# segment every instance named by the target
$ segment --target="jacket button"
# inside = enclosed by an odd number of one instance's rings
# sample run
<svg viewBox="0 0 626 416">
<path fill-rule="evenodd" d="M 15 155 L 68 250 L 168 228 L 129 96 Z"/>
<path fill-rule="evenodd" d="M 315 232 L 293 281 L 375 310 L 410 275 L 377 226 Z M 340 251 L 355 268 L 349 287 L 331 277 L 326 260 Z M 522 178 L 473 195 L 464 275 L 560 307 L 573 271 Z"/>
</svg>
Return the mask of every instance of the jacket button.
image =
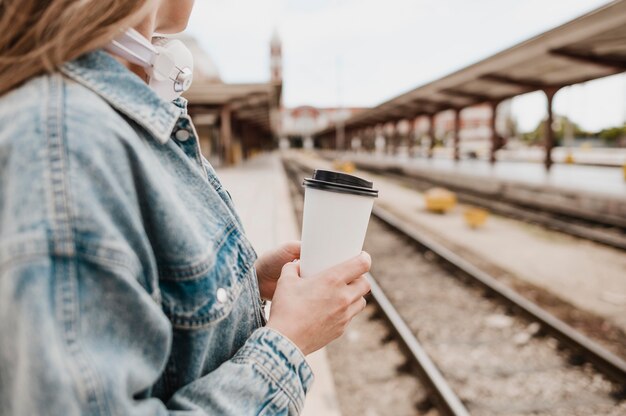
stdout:
<svg viewBox="0 0 626 416">
<path fill-rule="evenodd" d="M 184 129 L 180 129 L 182 130 L 178 130 L 175 134 L 176 139 L 179 141 L 183 142 L 189 139 L 191 135 L 189 131 Z"/>
<path fill-rule="evenodd" d="M 227 298 L 228 298 L 226 290 L 222 288 L 218 288 L 217 291 L 216 295 L 217 297 L 217 301 L 220 303 L 222 303 L 226 302 Z"/>
</svg>

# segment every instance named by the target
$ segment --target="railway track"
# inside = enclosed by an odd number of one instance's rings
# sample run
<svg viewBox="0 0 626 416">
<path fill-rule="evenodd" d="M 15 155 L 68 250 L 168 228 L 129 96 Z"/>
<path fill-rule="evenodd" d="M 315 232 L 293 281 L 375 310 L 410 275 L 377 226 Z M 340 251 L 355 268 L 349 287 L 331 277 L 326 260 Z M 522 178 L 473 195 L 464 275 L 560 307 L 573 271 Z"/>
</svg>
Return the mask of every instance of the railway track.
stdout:
<svg viewBox="0 0 626 416">
<path fill-rule="evenodd" d="M 430 393 L 430 399 L 442 414 L 463 415 L 519 414 L 552 415 L 626 415 L 625 389 L 626 383 L 626 363 L 554 317 L 439 245 L 418 235 L 387 212 L 376 207 L 366 241 L 366 248 L 375 260 L 372 272 L 378 280 L 372 279 L 372 297 L 420 379 Z M 295 187 L 299 190 L 303 178 L 311 173 L 293 161 L 285 161 L 285 168 Z"/>
<path fill-rule="evenodd" d="M 386 167 L 376 168 L 367 164 L 355 162 L 359 169 L 381 174 L 396 181 L 419 191 L 424 191 L 435 186 L 443 186 L 455 192 L 461 202 L 485 208 L 500 215 L 530 223 L 539 225 L 546 228 L 622 250 L 626 250 L 626 219 L 611 219 L 605 218 L 606 222 L 591 218 L 582 218 L 577 216 L 561 214 L 541 209 L 537 207 L 519 204 L 508 201 L 494 199 L 492 195 L 485 194 L 475 191 L 440 183 L 436 179 L 412 176 L 404 174 L 401 170 L 391 169 Z M 335 155 L 321 154 L 331 161 Z"/>
</svg>

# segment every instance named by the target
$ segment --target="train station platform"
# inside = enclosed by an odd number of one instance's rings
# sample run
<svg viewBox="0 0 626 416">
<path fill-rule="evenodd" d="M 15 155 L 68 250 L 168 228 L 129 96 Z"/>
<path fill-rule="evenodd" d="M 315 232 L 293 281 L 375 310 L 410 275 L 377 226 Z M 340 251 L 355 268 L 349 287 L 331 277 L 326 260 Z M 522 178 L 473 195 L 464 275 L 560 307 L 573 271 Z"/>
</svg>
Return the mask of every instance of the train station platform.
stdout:
<svg viewBox="0 0 626 416">
<path fill-rule="evenodd" d="M 516 282 L 525 282 L 546 291 L 579 309 L 600 317 L 626 331 L 626 258 L 623 251 L 519 221 L 491 214 L 484 227 L 477 229 L 469 228 L 462 217 L 467 206 L 461 204 L 447 214 L 437 214 L 426 211 L 422 194 L 382 174 L 356 170 L 354 174 L 372 181 L 379 190 L 379 197 L 375 204 L 384 208 L 420 232 L 437 241 L 473 263 L 514 286 Z M 312 169 L 334 169 L 331 161 L 320 155 L 291 151 L 284 156 Z"/>
<path fill-rule="evenodd" d="M 455 190 L 470 192 L 504 201 L 549 211 L 558 214 L 572 215 L 577 217 L 595 219 L 602 217 L 602 221 L 610 225 L 626 226 L 626 184 L 622 168 L 555 164 L 548 173 L 541 164 L 524 162 L 499 161 L 492 165 L 482 160 L 462 160 L 458 162 L 448 159 L 411 158 L 407 157 L 365 153 L 346 153 L 324 152 L 325 157 L 352 161 L 358 166 L 368 170 L 395 172 L 421 179 Z"/>
<path fill-rule="evenodd" d="M 498 161 L 493 165 L 483 160 L 463 160 L 456 163 L 450 159 L 416 159 L 410 160 L 406 159 L 402 162 L 412 166 L 464 175 L 527 183 L 536 186 L 543 186 L 577 192 L 582 191 L 602 195 L 622 197 L 626 197 L 626 184 L 620 167 L 558 164 L 553 165 L 550 171 L 546 171 L 545 167 L 541 161 L 537 163 L 518 161 Z"/>
<path fill-rule="evenodd" d="M 235 167 L 217 169 L 218 176 L 230 193 L 243 224 L 247 235 L 259 255 L 281 244 L 291 240 L 298 240 L 300 235 L 290 196 L 286 177 L 278 153 L 265 153 L 257 156 Z M 311 366 L 315 375 L 315 380 L 306 398 L 303 416 L 340 416 L 339 404 L 336 398 L 333 377 L 327 360 L 325 348 L 308 356 L 307 360 Z"/>
</svg>

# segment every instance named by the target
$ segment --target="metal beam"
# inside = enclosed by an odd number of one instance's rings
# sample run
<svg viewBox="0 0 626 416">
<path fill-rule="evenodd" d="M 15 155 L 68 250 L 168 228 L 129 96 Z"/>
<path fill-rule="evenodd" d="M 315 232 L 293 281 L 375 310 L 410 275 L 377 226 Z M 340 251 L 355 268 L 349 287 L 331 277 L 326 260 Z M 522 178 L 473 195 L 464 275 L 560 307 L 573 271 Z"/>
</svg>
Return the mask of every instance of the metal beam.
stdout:
<svg viewBox="0 0 626 416">
<path fill-rule="evenodd" d="M 248 95 L 234 99 L 230 102 L 232 111 L 237 111 L 246 108 L 255 107 L 269 102 L 269 95 L 265 93 L 260 93 L 256 93 L 248 94 Z"/>
<path fill-rule="evenodd" d="M 392 114 L 398 116 L 402 116 L 403 118 L 407 118 L 412 116 L 415 113 L 416 109 L 417 109 L 415 105 L 410 103 L 405 103 L 407 104 L 398 104 L 395 109 L 391 111 Z"/>
<path fill-rule="evenodd" d="M 397 119 L 401 119 L 409 117 L 409 113 L 410 114 L 412 110 L 408 107 L 404 106 L 396 108 L 395 108 L 385 111 L 383 115 L 386 116 L 389 121 L 394 121 Z"/>
<path fill-rule="evenodd" d="M 420 112 L 416 114 L 432 114 L 436 113 L 450 109 L 454 107 L 449 103 L 444 103 L 437 101 L 430 100 L 424 99 L 417 99 L 412 101 L 417 107 L 421 106 L 425 108 Z"/>
<path fill-rule="evenodd" d="M 248 118 L 254 118 L 260 116 L 267 118 L 269 118 L 269 113 L 270 111 L 268 107 L 264 108 L 260 107 L 262 108 L 252 108 L 244 110 L 237 111 L 234 113 L 235 117 L 243 119 Z"/>
<path fill-rule="evenodd" d="M 372 119 L 374 123 L 383 123 L 385 124 L 391 122 L 395 122 L 404 118 L 405 118 L 405 114 L 404 116 L 403 113 L 397 112 L 392 112 L 388 114 L 380 114 L 376 116 L 375 115 Z"/>
<path fill-rule="evenodd" d="M 488 96 L 486 95 L 468 92 L 456 89 L 444 89 L 439 91 L 440 93 L 451 96 L 463 97 L 464 98 L 469 98 L 476 102 L 476 103 L 485 102 L 491 101 L 495 99 L 495 97 Z"/>
<path fill-rule="evenodd" d="M 496 74 L 486 74 L 479 77 L 479 79 L 487 81 L 495 82 L 503 84 L 513 85 L 525 88 L 532 90 L 542 89 L 547 88 L 552 86 L 538 80 L 532 79 L 514 78 L 507 76 Z"/>
<path fill-rule="evenodd" d="M 581 52 L 563 48 L 559 49 L 552 49 L 549 53 L 553 55 L 578 61 L 617 69 L 626 70 L 626 57 L 622 56 L 603 56 L 587 52 Z"/>
<path fill-rule="evenodd" d="M 377 124 L 383 122 L 387 120 L 385 116 L 380 114 L 373 114 L 365 118 L 364 122 L 368 124 Z"/>
</svg>

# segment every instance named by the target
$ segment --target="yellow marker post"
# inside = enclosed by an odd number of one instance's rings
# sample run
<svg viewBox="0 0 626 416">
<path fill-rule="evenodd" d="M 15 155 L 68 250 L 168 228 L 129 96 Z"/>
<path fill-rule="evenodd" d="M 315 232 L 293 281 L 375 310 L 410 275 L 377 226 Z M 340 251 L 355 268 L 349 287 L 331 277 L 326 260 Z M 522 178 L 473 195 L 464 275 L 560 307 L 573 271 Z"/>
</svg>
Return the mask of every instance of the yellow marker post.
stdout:
<svg viewBox="0 0 626 416">
<path fill-rule="evenodd" d="M 464 218 L 467 225 L 471 228 L 475 229 L 481 227 L 486 223 L 488 216 L 488 211 L 483 209 L 477 208 L 472 207 L 467 209 L 464 213 Z"/>
<path fill-rule="evenodd" d="M 426 209 L 429 211 L 443 214 L 449 211 L 454 208 L 457 202 L 456 195 L 452 192 L 446 189 L 442 188 L 432 188 L 424 193 L 424 198 Z"/>
<path fill-rule="evenodd" d="M 349 174 L 354 172 L 356 169 L 354 163 L 347 161 L 346 161 L 337 160 L 333 161 L 333 168 L 338 171 L 344 172 Z"/>
</svg>

